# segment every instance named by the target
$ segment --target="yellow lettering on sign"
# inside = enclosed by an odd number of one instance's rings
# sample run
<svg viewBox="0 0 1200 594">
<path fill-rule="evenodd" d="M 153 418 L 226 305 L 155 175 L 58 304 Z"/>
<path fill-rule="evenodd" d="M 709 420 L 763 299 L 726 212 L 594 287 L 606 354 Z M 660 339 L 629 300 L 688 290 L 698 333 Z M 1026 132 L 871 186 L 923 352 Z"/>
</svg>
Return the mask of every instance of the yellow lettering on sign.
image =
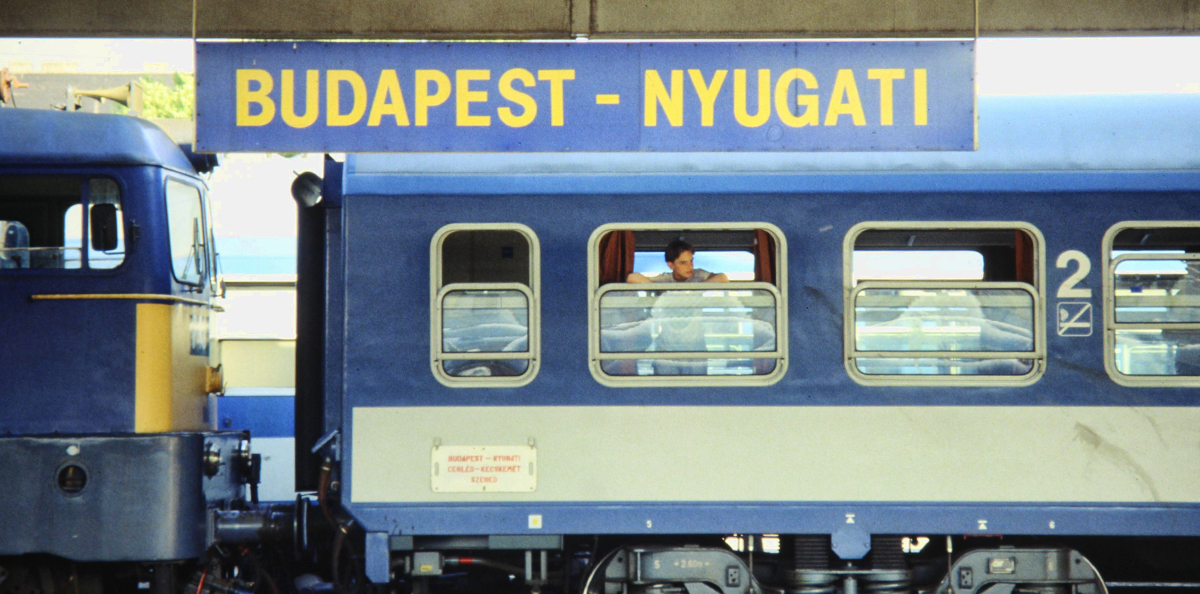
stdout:
<svg viewBox="0 0 1200 594">
<path fill-rule="evenodd" d="M 714 104 L 728 72 L 727 70 L 717 70 L 714 74 L 711 82 L 706 84 L 700 70 L 690 69 L 688 73 L 701 104 L 701 126 L 710 127 L 714 125 Z M 682 105 L 679 112 L 682 113 Z"/>
<path fill-rule="evenodd" d="M 793 81 L 799 81 L 803 83 L 805 89 L 814 90 L 818 88 L 817 80 L 812 73 L 804 69 L 795 68 L 785 71 L 776 83 L 775 92 L 775 102 L 776 110 L 782 122 L 789 127 L 819 126 L 819 97 L 814 94 L 803 94 L 797 93 L 796 104 L 805 108 L 802 114 L 794 115 L 788 101 L 790 86 Z"/>
<path fill-rule="evenodd" d="M 456 70 L 456 85 L 457 89 L 456 106 L 457 126 L 464 127 L 483 127 L 490 126 L 491 120 L 490 116 L 470 114 L 470 103 L 481 102 L 486 102 L 488 98 L 488 91 L 472 91 L 469 84 L 473 81 L 483 81 L 490 80 L 490 70 L 468 70 Z"/>
<path fill-rule="evenodd" d="M 380 126 L 383 116 L 390 115 L 394 117 L 397 126 L 406 126 L 410 124 L 396 71 L 391 69 L 386 69 L 381 72 L 368 120 L 368 126 Z"/>
<path fill-rule="evenodd" d="M 551 84 L 551 126 L 564 126 L 564 81 L 575 79 L 575 70 L 572 69 L 568 70 L 538 70 L 538 80 L 543 81 L 549 81 Z"/>
<path fill-rule="evenodd" d="M 415 70 L 411 99 L 416 107 L 412 124 L 396 69 L 380 69 L 372 100 L 362 74 L 351 69 L 325 71 L 323 106 L 321 70 L 304 70 L 302 106 L 298 106 L 297 70 L 281 69 L 279 96 L 273 96 L 275 81 L 271 72 L 263 69 L 238 69 L 235 76 L 236 125 L 240 127 L 267 126 L 273 122 L 277 109 L 288 128 L 305 129 L 317 122 L 324 108 L 327 127 L 357 126 L 366 116 L 366 126 L 379 127 L 385 117 L 393 116 L 396 126 L 428 126 L 430 109 L 445 104 L 454 93 L 456 126 L 485 128 L 493 123 L 487 109 L 494 107 L 499 120 L 509 128 L 527 127 L 537 120 L 540 105 L 533 90 L 540 81 L 549 83 L 550 126 L 565 126 L 565 84 L 577 78 L 574 69 L 531 70 L 519 67 L 505 70 L 494 87 L 507 103 L 497 107 L 488 105 L 492 70 L 464 69 L 453 72 L 430 69 Z M 749 69 L 733 69 L 733 119 L 744 128 L 758 128 L 771 121 L 773 111 L 784 125 L 794 128 L 839 125 L 842 116 L 849 116 L 854 126 L 868 125 L 853 69 L 838 69 L 823 117 L 817 78 L 807 69 L 790 68 L 774 78 L 770 69 L 757 69 L 756 81 L 747 82 Z M 643 126 L 657 127 L 660 111 L 671 127 L 684 127 L 685 71 L 697 96 L 701 127 L 714 127 L 716 106 L 729 74 L 728 68 L 705 73 L 704 69 L 672 69 L 666 81 L 659 70 L 644 70 Z M 907 79 L 906 68 L 868 68 L 867 79 L 879 82 L 879 126 L 894 126 L 897 82 Z M 928 126 L 928 70 L 913 69 L 913 125 Z M 597 105 L 620 105 L 618 95 L 597 94 Z"/>
<path fill-rule="evenodd" d="M 275 103 L 268 97 L 273 88 L 273 79 L 267 71 L 259 69 L 237 69 L 236 74 L 236 125 L 240 127 L 263 126 L 271 122 L 275 114 Z M 259 114 L 251 115 L 251 104 L 258 104 L 261 110 Z M 251 83 L 258 83 L 258 90 L 251 90 Z"/>
<path fill-rule="evenodd" d="M 535 86 L 536 82 L 532 73 L 525 69 L 517 68 L 506 71 L 499 80 L 499 90 L 502 97 L 509 101 L 522 107 L 523 111 L 519 116 L 514 114 L 511 108 L 505 106 L 497 109 L 498 116 L 505 125 L 516 128 L 527 126 L 535 120 L 538 109 L 536 101 L 529 95 L 512 87 L 514 81 L 519 81 L 527 88 Z"/>
<path fill-rule="evenodd" d="M 281 76 L 281 115 L 284 122 L 292 128 L 306 128 L 314 124 L 319 115 L 319 100 L 320 94 L 318 70 L 306 70 L 305 110 L 303 115 L 297 116 L 295 112 L 294 97 L 294 70 L 283 70 Z"/>
<path fill-rule="evenodd" d="M 927 125 L 928 118 L 927 103 L 927 69 L 914 69 L 914 124 L 920 126 Z"/>
<path fill-rule="evenodd" d="M 837 126 L 840 115 L 850 115 L 855 126 L 866 126 L 865 118 L 853 72 L 849 69 L 840 69 L 835 80 L 834 87 L 824 123 L 825 126 Z"/>
<path fill-rule="evenodd" d="M 350 126 L 356 124 L 362 117 L 366 111 L 367 103 L 367 90 L 362 77 L 352 70 L 328 70 L 327 75 L 327 99 L 326 103 L 327 115 L 326 121 L 328 126 Z M 340 113 L 340 89 L 342 81 L 349 83 L 352 91 L 352 106 L 350 112 L 346 114 Z"/>
<path fill-rule="evenodd" d="M 449 98 L 451 91 L 451 85 L 449 77 L 439 70 L 415 70 L 415 126 L 428 126 L 428 109 L 442 104 Z M 431 82 L 438 89 L 431 94 L 429 88 Z"/>
<path fill-rule="evenodd" d="M 874 80 L 880 80 L 880 124 L 884 126 L 889 126 L 893 125 L 893 80 L 901 80 L 905 78 L 905 69 L 868 69 L 868 78 Z"/>
<path fill-rule="evenodd" d="M 758 69 L 758 100 L 757 111 L 755 115 L 749 115 L 747 107 L 746 70 L 737 68 L 734 72 L 734 115 L 739 124 L 745 127 L 759 127 L 767 122 L 771 114 L 770 101 L 771 97 L 770 70 L 766 69 Z"/>
<path fill-rule="evenodd" d="M 662 107 L 663 112 L 671 126 L 683 126 L 683 70 L 671 70 L 671 90 L 668 92 L 662 79 L 656 70 L 645 70 L 644 75 L 644 125 L 648 127 L 657 125 L 658 105 Z"/>
</svg>

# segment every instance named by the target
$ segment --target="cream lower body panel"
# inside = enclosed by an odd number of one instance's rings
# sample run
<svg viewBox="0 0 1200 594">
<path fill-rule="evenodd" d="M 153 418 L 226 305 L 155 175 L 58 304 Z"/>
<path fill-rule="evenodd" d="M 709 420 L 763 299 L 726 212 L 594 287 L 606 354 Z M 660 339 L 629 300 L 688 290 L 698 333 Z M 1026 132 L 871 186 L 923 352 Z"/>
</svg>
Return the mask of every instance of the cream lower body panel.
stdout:
<svg viewBox="0 0 1200 594">
<path fill-rule="evenodd" d="M 1198 503 L 1200 494 L 1200 407 L 691 407 L 583 406 L 579 407 L 360 407 L 353 409 L 351 500 L 360 503 L 540 502 L 979 502 Z M 536 491 L 524 493 L 435 493 L 431 481 L 434 446 L 536 446 Z"/>
</svg>

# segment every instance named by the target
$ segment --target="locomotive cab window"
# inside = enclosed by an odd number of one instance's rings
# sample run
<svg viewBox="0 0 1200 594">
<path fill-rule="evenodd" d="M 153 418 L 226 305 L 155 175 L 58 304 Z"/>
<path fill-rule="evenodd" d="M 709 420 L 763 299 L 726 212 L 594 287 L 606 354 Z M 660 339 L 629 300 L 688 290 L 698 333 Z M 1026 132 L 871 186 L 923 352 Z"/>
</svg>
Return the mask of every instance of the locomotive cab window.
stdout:
<svg viewBox="0 0 1200 594">
<path fill-rule="evenodd" d="M 2 176 L 0 180 L 0 269 L 108 269 L 118 267 L 125 259 L 125 246 L 120 194 L 117 182 L 108 178 L 86 178 L 62 176 Z"/>
<path fill-rule="evenodd" d="M 1104 240 L 1105 362 L 1109 375 L 1119 384 L 1139 386 L 1200 386 L 1200 223 L 1161 222 L 1120 223 L 1109 230 Z"/>
<path fill-rule="evenodd" d="M 200 290 L 208 276 L 209 257 L 208 234 L 203 216 L 204 208 L 200 190 L 193 186 L 171 180 L 166 185 L 168 228 L 173 271 L 177 281 Z"/>
<path fill-rule="evenodd" d="M 869 385 L 1023 385 L 1036 381 L 1044 367 L 1044 304 L 1043 241 L 1037 229 L 1021 223 L 863 223 L 852 228 L 845 241 L 845 347 L 847 370 L 856 381 Z"/>
<path fill-rule="evenodd" d="M 683 225 L 611 224 L 594 231 L 589 246 L 589 347 L 592 375 L 602 384 L 612 386 L 666 386 L 763 385 L 776 382 L 786 370 L 786 248 L 782 232 L 766 223 L 710 224 Z"/>
<path fill-rule="evenodd" d="M 444 227 L 435 234 L 431 247 L 431 289 L 432 315 L 431 354 L 434 375 L 444 384 L 457 387 L 518 386 L 528 383 L 536 375 L 539 358 L 539 244 L 532 230 L 522 225 L 510 224 L 466 225 L 458 224 Z"/>
</svg>

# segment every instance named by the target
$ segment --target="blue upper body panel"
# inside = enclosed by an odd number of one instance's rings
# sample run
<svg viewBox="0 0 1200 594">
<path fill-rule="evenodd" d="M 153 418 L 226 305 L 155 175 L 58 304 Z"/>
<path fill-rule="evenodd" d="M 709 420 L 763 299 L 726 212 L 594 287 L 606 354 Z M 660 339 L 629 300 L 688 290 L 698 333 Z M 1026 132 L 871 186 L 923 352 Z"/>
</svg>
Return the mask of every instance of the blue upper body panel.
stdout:
<svg viewBox="0 0 1200 594">
<path fill-rule="evenodd" d="M 195 176 L 193 166 L 175 143 L 160 128 L 149 122 L 133 117 L 39 110 L 8 109 L 0 111 L 0 123 L 8 140 L 0 145 L 0 164 L 65 164 L 69 163 L 99 165 L 149 165 L 162 167 Z"/>
</svg>

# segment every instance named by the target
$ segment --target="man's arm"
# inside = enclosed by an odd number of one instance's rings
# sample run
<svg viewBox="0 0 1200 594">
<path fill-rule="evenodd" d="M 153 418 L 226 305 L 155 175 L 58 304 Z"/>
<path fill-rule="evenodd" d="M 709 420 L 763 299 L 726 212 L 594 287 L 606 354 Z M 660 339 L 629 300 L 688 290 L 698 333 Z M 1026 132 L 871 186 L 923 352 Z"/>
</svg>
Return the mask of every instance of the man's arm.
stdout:
<svg viewBox="0 0 1200 594">
<path fill-rule="evenodd" d="M 626 279 L 626 283 L 647 283 L 651 282 L 649 278 L 639 273 L 633 272 L 628 275 Z"/>
<path fill-rule="evenodd" d="M 717 273 L 709 276 L 704 282 L 729 282 L 728 276 L 724 273 Z"/>
</svg>

